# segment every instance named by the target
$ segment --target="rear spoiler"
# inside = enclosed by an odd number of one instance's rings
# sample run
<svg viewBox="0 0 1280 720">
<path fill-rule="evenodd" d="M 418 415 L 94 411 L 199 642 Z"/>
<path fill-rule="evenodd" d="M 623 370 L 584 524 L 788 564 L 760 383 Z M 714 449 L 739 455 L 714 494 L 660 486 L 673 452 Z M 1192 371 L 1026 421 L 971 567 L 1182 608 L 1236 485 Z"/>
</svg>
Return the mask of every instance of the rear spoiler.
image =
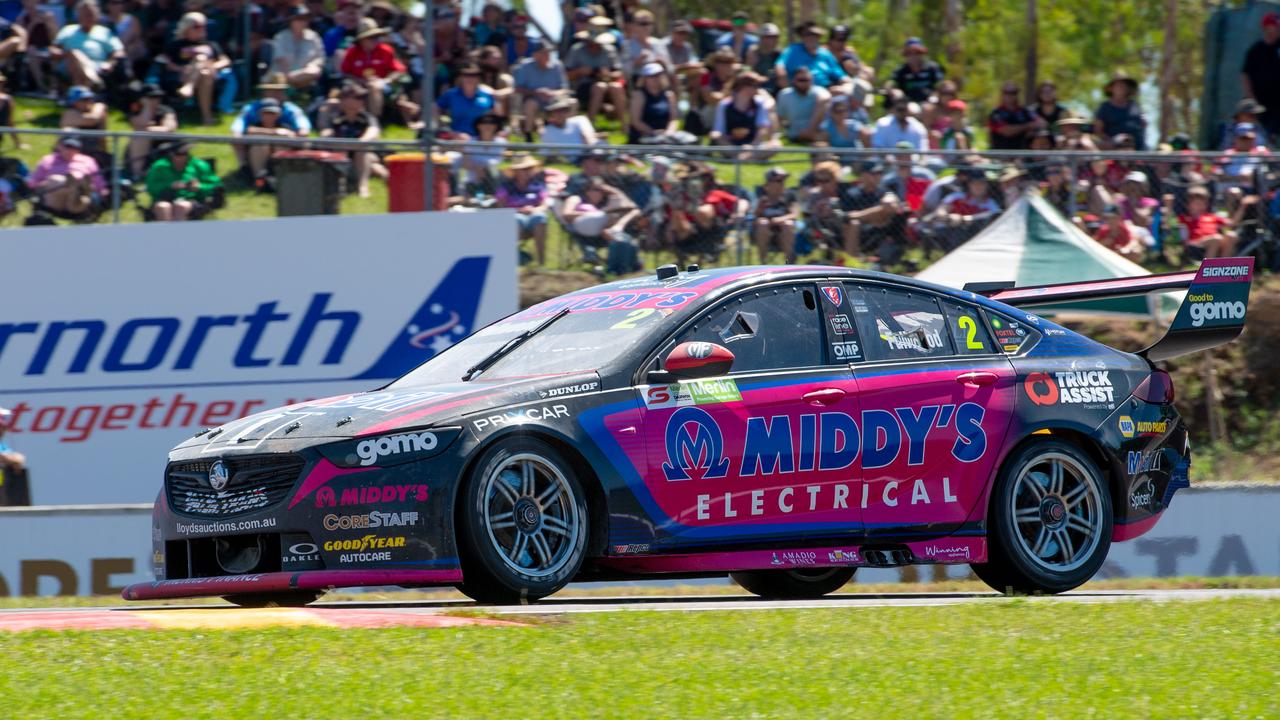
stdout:
<svg viewBox="0 0 1280 720">
<path fill-rule="evenodd" d="M 1168 290 L 1188 290 L 1186 295 L 1164 337 L 1138 354 L 1152 361 L 1159 361 L 1224 344 L 1236 338 L 1244 326 L 1254 261 L 1252 257 L 1206 259 L 1197 270 L 1104 280 L 1015 288 L 966 285 L 969 290 L 1009 305 L 1022 308 L 1049 305 L 1070 301 L 1097 300 L 1141 295 Z"/>
</svg>

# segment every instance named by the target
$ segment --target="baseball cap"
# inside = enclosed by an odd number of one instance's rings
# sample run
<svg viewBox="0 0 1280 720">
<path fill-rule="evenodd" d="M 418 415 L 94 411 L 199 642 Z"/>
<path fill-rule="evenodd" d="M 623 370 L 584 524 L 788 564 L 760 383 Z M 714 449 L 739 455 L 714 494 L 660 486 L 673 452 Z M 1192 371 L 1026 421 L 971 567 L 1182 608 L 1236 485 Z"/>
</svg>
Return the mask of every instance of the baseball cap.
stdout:
<svg viewBox="0 0 1280 720">
<path fill-rule="evenodd" d="M 1280 26 L 1280 13 L 1272 11 L 1264 14 L 1261 20 L 1261 26 L 1265 28 L 1269 26 Z"/>
<path fill-rule="evenodd" d="M 945 103 L 945 109 L 949 111 L 954 111 L 965 112 L 967 109 L 967 105 L 963 100 L 955 99 Z"/>
<path fill-rule="evenodd" d="M 780 29 L 775 23 L 765 23 L 760 26 L 758 34 L 763 37 L 780 37 Z"/>
<path fill-rule="evenodd" d="M 1256 125 L 1252 123 L 1238 123 L 1233 130 L 1236 137 L 1242 137 L 1250 135 L 1256 135 Z"/>
<path fill-rule="evenodd" d="M 72 136 L 68 136 L 61 139 L 58 144 L 62 146 L 78 149 L 82 149 L 83 145 L 79 138 Z"/>
<path fill-rule="evenodd" d="M 693 33 L 693 28 L 692 24 L 684 20 L 680 20 L 675 22 L 672 28 L 672 33 L 681 32 L 691 34 Z"/>
<path fill-rule="evenodd" d="M 282 108 L 281 103 L 275 98 L 265 98 L 259 101 L 258 108 L 258 113 L 267 112 L 282 113 Z"/>
<path fill-rule="evenodd" d="M 1139 183 L 1144 185 L 1147 184 L 1147 178 L 1145 174 L 1139 171 L 1131 171 L 1123 177 L 1124 182 L 1132 182 Z"/>
<path fill-rule="evenodd" d="M 882 174 L 885 172 L 885 168 L 884 164 L 878 161 L 864 161 L 860 167 L 860 173 Z"/>
<path fill-rule="evenodd" d="M 927 47 L 921 39 L 917 37 L 910 37 L 904 42 L 903 53 L 927 53 L 928 51 Z"/>
<path fill-rule="evenodd" d="M 650 77 L 662 75 L 665 71 L 664 67 L 661 63 L 651 62 L 643 66 L 640 72 L 641 77 Z"/>
<path fill-rule="evenodd" d="M 65 103 L 71 105 L 86 99 L 94 99 L 95 95 L 91 89 L 85 86 L 77 85 L 70 88 L 67 93 Z"/>
<path fill-rule="evenodd" d="M 833 27 L 830 32 L 831 37 L 835 39 L 848 39 L 851 34 L 850 28 L 844 24 L 838 24 Z"/>
<path fill-rule="evenodd" d="M 780 179 L 786 179 L 791 174 L 784 168 L 775 166 L 766 171 L 765 176 L 765 181 L 767 182 Z"/>
</svg>

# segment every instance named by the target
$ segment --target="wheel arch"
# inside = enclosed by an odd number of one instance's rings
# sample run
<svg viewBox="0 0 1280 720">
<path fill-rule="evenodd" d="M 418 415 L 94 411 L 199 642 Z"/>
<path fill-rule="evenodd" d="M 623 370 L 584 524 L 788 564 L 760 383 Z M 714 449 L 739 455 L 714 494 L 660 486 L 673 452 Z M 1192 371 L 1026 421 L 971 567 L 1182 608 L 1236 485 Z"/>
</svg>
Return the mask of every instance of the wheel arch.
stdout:
<svg viewBox="0 0 1280 720">
<path fill-rule="evenodd" d="M 1103 475 L 1103 480 L 1111 497 L 1113 509 L 1123 507 L 1122 500 L 1124 471 L 1119 459 L 1105 448 L 1097 439 L 1077 428 L 1051 425 L 1028 432 L 1011 445 L 1001 462 L 989 486 L 985 505 L 989 514 L 994 479 L 1006 470 L 1008 463 L 1012 461 L 1025 446 L 1042 438 L 1051 438 L 1065 441 L 1080 449 L 1096 464 Z"/>
<path fill-rule="evenodd" d="M 549 428 L 529 425 L 505 430 L 493 434 L 476 445 L 472 450 L 453 489 L 452 511 L 454 528 L 459 527 L 459 514 L 463 511 L 458 499 L 464 483 L 481 457 L 494 445 L 514 437 L 535 439 L 547 443 L 567 460 L 586 493 L 590 521 L 586 549 L 587 557 L 604 556 L 608 545 L 608 502 L 600 477 L 588 460 L 572 443 L 570 439 Z"/>
</svg>

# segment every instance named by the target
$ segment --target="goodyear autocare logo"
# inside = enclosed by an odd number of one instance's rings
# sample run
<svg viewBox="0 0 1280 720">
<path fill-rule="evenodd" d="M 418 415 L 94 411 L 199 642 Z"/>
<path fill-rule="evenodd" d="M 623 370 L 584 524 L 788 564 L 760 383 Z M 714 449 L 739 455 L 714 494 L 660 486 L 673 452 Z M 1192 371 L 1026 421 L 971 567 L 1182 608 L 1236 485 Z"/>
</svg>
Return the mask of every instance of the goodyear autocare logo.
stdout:
<svg viewBox="0 0 1280 720">
<path fill-rule="evenodd" d="M 1202 327 L 1207 321 L 1211 324 L 1224 324 L 1218 321 L 1243 321 L 1246 313 L 1245 303 L 1240 301 L 1223 301 L 1215 300 L 1213 293 L 1207 292 L 1189 293 L 1187 298 L 1192 327 Z M 1228 267 L 1220 270 L 1228 270 L 1233 269 Z"/>
<path fill-rule="evenodd" d="M 668 421 L 665 442 L 668 460 L 662 465 L 666 480 L 673 481 L 708 478 L 724 478 L 728 473 L 730 461 L 724 455 L 723 436 L 719 427 L 707 412 L 696 407 L 685 407 L 677 410 Z"/>
<path fill-rule="evenodd" d="M 734 380 L 700 380 L 675 384 L 649 386 L 644 393 L 646 406 L 651 409 L 692 406 L 741 401 L 741 395 Z"/>
<path fill-rule="evenodd" d="M 1051 373 L 1037 372 L 1029 373 L 1024 382 L 1024 390 L 1030 400 L 1036 405 L 1047 406 L 1062 404 L 1097 405 L 1114 405 L 1114 388 L 1107 370 L 1090 370 L 1088 371 L 1070 371 Z"/>
</svg>

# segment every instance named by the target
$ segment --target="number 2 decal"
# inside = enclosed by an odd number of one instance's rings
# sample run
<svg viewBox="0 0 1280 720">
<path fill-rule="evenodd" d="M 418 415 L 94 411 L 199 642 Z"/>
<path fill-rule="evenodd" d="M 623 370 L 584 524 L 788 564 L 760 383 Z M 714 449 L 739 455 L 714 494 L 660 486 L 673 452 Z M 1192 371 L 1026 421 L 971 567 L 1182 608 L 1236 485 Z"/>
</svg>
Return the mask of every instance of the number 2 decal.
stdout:
<svg viewBox="0 0 1280 720">
<path fill-rule="evenodd" d="M 656 308 L 639 308 L 629 312 L 624 319 L 609 327 L 610 330 L 625 329 L 635 329 L 639 321 L 655 312 Z"/>
<path fill-rule="evenodd" d="M 970 316 L 960 316 L 957 321 L 959 328 L 967 332 L 966 339 L 966 348 L 971 349 L 984 350 L 984 346 L 981 341 L 976 340 L 977 327 L 975 321 Z"/>
</svg>

